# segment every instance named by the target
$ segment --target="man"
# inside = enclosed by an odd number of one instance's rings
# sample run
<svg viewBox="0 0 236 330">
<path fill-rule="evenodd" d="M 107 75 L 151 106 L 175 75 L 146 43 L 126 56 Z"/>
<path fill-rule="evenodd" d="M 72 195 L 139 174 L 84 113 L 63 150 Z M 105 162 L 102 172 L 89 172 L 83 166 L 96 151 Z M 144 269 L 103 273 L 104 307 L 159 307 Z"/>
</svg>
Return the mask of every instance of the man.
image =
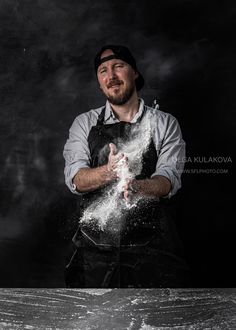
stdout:
<svg viewBox="0 0 236 330">
<path fill-rule="evenodd" d="M 81 196 L 81 219 L 78 230 L 73 239 L 76 249 L 66 269 L 66 287 L 179 287 L 187 285 L 187 268 L 182 257 L 181 245 L 173 222 L 168 211 L 168 200 L 181 187 L 181 175 L 185 153 L 185 146 L 177 120 L 171 115 L 145 105 L 143 100 L 138 98 L 138 91 L 144 86 L 144 80 L 137 68 L 136 61 L 127 47 L 116 45 L 106 45 L 95 56 L 95 70 L 100 88 L 107 99 L 106 105 L 100 108 L 91 110 L 78 116 L 70 129 L 70 134 L 64 149 L 66 183 L 71 191 Z"/>
</svg>

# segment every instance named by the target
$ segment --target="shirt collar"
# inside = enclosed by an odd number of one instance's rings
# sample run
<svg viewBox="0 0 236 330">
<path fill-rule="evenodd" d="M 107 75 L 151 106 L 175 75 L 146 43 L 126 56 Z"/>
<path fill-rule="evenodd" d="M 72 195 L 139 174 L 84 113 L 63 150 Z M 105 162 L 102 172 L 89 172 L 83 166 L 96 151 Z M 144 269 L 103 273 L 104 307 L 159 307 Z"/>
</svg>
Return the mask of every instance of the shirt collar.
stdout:
<svg viewBox="0 0 236 330">
<path fill-rule="evenodd" d="M 105 113 L 104 122 L 108 123 L 106 124 L 112 123 L 119 122 L 119 121 L 116 117 L 113 111 L 109 102 L 108 100 L 106 103 L 105 109 Z M 139 109 L 137 113 L 135 115 L 131 122 L 131 123 L 135 123 L 139 120 L 143 113 L 144 109 L 144 100 L 140 98 L 139 101 Z"/>
</svg>

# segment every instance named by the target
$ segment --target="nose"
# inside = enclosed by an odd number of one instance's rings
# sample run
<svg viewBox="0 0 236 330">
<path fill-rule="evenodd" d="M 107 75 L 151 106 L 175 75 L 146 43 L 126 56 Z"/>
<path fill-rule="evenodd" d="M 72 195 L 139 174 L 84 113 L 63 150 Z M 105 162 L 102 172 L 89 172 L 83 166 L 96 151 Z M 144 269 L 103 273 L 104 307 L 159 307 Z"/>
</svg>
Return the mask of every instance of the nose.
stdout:
<svg viewBox="0 0 236 330">
<path fill-rule="evenodd" d="M 115 70 L 112 68 L 109 70 L 108 71 L 108 79 L 109 81 L 112 80 L 116 79 L 117 77 Z"/>
</svg>

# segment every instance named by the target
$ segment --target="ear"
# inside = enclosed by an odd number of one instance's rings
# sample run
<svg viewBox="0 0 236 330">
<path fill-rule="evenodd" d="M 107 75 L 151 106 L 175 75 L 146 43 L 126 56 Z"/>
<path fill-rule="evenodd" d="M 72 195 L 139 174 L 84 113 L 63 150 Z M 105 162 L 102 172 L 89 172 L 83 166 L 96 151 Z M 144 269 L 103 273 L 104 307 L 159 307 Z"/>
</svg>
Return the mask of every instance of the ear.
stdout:
<svg viewBox="0 0 236 330">
<path fill-rule="evenodd" d="M 99 80 L 97 76 L 97 81 L 99 89 L 103 89 L 101 87 L 101 83 L 100 85 Z"/>
<path fill-rule="evenodd" d="M 135 72 L 135 79 L 137 79 L 139 75 L 139 74 L 136 70 Z"/>
</svg>

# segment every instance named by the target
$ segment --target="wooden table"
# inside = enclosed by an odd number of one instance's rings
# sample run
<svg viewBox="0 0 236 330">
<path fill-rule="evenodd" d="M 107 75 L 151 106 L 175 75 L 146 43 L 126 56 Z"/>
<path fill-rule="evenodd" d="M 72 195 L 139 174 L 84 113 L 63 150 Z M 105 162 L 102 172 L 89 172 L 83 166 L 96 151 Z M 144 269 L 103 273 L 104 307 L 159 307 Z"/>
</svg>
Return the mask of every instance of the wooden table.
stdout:
<svg viewBox="0 0 236 330">
<path fill-rule="evenodd" d="M 165 329 L 181 329 L 236 329 L 236 289 L 109 289 L 105 290 L 99 289 L 0 289 L 0 329 L 55 329 L 59 330 L 74 329 L 78 330 L 95 329 L 109 330 L 114 329 L 140 330 Z"/>
</svg>

